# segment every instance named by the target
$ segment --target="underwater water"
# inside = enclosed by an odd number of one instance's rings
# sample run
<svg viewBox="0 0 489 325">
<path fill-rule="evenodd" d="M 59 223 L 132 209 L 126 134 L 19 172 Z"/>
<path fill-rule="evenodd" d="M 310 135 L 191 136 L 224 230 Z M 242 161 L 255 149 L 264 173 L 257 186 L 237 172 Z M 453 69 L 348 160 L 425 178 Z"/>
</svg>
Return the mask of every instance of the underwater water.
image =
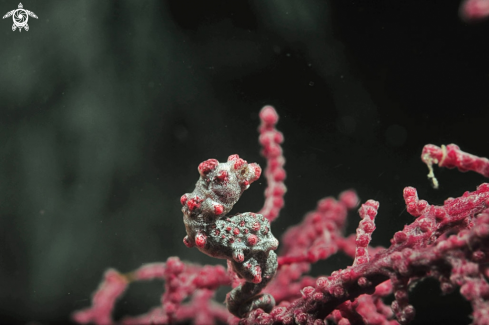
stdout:
<svg viewBox="0 0 489 325">
<path fill-rule="evenodd" d="M 205 264 L 224 264 L 182 244 L 185 232 L 179 196 L 192 190 L 199 176 L 196 166 L 210 157 L 223 161 L 232 153 L 265 166 L 258 142 L 258 111 L 265 105 L 273 105 L 281 117 L 277 127 L 283 133 L 287 192 L 281 216 L 271 225 L 277 239 L 288 227 L 297 224 L 319 199 L 354 188 L 363 202 L 373 198 L 381 203 L 371 244 L 388 246 L 393 234 L 414 219 L 406 212 L 401 190 L 408 185 L 417 188 L 420 197 L 433 204 L 442 204 L 446 198 L 459 196 L 487 180 L 478 174 L 436 169 L 441 188 L 434 191 L 426 177 L 428 170 L 419 158 L 424 144 L 458 144 L 464 151 L 488 157 L 489 77 L 489 21 L 466 23 L 458 15 L 460 1 L 317 1 L 270 0 L 245 2 L 172 0 L 168 1 L 47 1 L 23 2 L 24 8 L 35 13 L 38 18 L 28 17 L 29 30 L 12 31 L 12 17 L 0 21 L 0 324 L 65 324 L 73 311 L 90 306 L 90 297 L 109 266 L 125 272 L 178 255 L 182 260 Z M 457 292 L 442 297 L 437 282 L 428 280 L 417 285 L 409 297 L 418 314 L 412 324 L 470 324 L 471 306 Z M 160 302 L 162 282 L 135 284 L 116 305 L 115 318 L 143 313 Z M 261 207 L 266 183 L 263 178 L 248 189 L 232 212 L 258 211 Z M 312 267 L 312 275 L 327 274 L 352 262 L 339 254 Z M 17 2 L 1 0 L 0 7 L 5 13 L 18 8 Z M 347 231 L 353 233 L 358 223 L 358 214 L 352 213 Z M 218 292 L 217 301 L 223 301 L 226 290 Z"/>
</svg>

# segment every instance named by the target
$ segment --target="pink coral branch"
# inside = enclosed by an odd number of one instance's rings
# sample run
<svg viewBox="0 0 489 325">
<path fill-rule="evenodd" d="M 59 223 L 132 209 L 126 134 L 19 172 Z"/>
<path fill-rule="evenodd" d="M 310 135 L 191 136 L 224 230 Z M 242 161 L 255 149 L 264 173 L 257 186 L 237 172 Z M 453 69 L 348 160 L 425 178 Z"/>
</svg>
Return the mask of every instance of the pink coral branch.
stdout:
<svg viewBox="0 0 489 325">
<path fill-rule="evenodd" d="M 227 309 L 223 306 L 211 300 L 215 293 L 214 291 L 207 289 L 202 289 L 195 292 L 190 303 L 180 307 L 177 313 L 177 319 L 193 319 L 195 325 L 207 325 L 214 322 L 214 320 L 225 322 L 229 319 L 230 315 Z M 196 308 L 196 306 L 207 306 L 207 308 Z"/>
<path fill-rule="evenodd" d="M 129 280 L 123 275 L 112 269 L 108 269 L 105 273 L 103 282 L 99 286 L 98 290 L 94 294 L 92 298 L 92 308 L 87 309 L 76 312 L 72 316 L 74 321 L 83 324 L 91 323 L 100 324 L 112 324 L 113 322 L 111 317 L 111 313 L 117 299 L 125 290 L 129 282 Z"/>
<path fill-rule="evenodd" d="M 279 267 L 286 264 L 305 262 L 310 263 L 314 263 L 320 259 L 324 259 L 336 253 L 338 249 L 338 241 L 342 238 L 348 210 L 350 210 L 358 204 L 358 197 L 354 191 L 346 191 L 341 193 L 338 201 L 330 197 L 320 200 L 315 211 L 307 214 L 303 221 L 296 226 L 290 228 L 284 235 L 282 241 L 282 250 L 281 255 L 278 259 Z"/>
<path fill-rule="evenodd" d="M 286 173 L 283 167 L 285 160 L 282 153 L 282 149 L 280 145 L 283 141 L 283 134 L 274 128 L 277 123 L 279 118 L 275 110 L 272 106 L 264 106 L 259 114 L 261 122 L 259 129 L 260 134 L 259 141 L 263 148 L 261 152 L 263 156 L 267 159 L 267 167 L 265 170 L 265 176 L 267 180 L 267 187 L 265 191 L 265 202 L 263 208 L 258 212 L 271 222 L 278 217 L 280 211 L 284 204 L 283 198 L 286 191 L 284 183 Z"/>
<path fill-rule="evenodd" d="M 460 8 L 460 15 L 464 20 L 469 21 L 477 21 L 489 17 L 489 0 L 464 0 Z"/>
<path fill-rule="evenodd" d="M 170 257 L 166 263 L 156 263 L 144 265 L 135 271 L 125 274 L 121 274 L 112 269 L 107 271 L 103 281 L 92 299 L 92 307 L 75 313 L 72 318 L 79 323 L 114 324 L 111 315 L 115 302 L 124 292 L 130 282 L 158 279 L 165 280 L 165 291 L 162 297 L 162 307 L 154 308 L 144 315 L 133 317 L 126 317 L 122 320 L 122 324 L 163 324 L 181 321 L 190 318 L 198 317 L 200 324 L 212 324 L 216 320 L 223 320 L 229 316 L 228 312 L 211 300 L 216 289 L 223 285 L 230 285 L 230 281 L 226 274 L 225 268 L 219 265 L 215 266 L 201 266 L 183 263 L 176 257 Z M 193 298 L 189 304 L 182 304 L 183 300 L 188 297 Z M 194 309 L 194 313 L 189 312 L 190 308 Z"/>
<path fill-rule="evenodd" d="M 356 231 L 357 234 L 355 244 L 356 244 L 355 257 L 353 265 L 357 265 L 364 264 L 369 262 L 369 257 L 368 246 L 371 240 L 371 236 L 375 228 L 375 218 L 379 205 L 378 201 L 370 200 L 363 204 L 359 210 L 359 214 L 362 219 Z"/>
<path fill-rule="evenodd" d="M 440 167 L 457 168 L 463 172 L 469 171 L 474 171 L 486 177 L 489 177 L 489 160 L 486 158 L 481 158 L 471 154 L 461 151 L 459 147 L 455 144 L 443 145 L 440 147 L 430 144 L 423 148 L 421 156 L 422 161 L 428 166 L 430 172 L 427 177 L 432 181 L 434 188 L 438 188 L 438 182 L 435 177 L 433 172 L 432 165 L 437 163 Z"/>
<path fill-rule="evenodd" d="M 327 318 L 332 319 L 339 324 L 364 323 L 371 325 L 398 325 L 399 323 L 393 319 L 393 314 L 392 309 L 384 304 L 382 298 L 392 293 L 392 285 L 390 281 L 386 281 L 376 287 L 375 293 L 372 295 L 360 295 L 357 299 L 352 302 L 348 301 L 344 303 Z"/>
</svg>

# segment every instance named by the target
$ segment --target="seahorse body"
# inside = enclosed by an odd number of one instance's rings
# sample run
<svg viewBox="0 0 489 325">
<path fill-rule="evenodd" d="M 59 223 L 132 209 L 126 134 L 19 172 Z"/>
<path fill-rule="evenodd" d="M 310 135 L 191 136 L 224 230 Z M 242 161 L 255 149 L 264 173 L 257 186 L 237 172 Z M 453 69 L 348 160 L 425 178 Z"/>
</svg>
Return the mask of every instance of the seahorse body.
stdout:
<svg viewBox="0 0 489 325">
<path fill-rule="evenodd" d="M 184 239 L 184 243 L 189 247 L 195 246 L 204 253 L 210 256 L 229 260 L 235 272 L 247 282 L 233 289 L 226 297 L 226 303 L 230 312 L 239 317 L 258 307 L 270 312 L 275 303 L 273 297 L 267 294 L 259 295 L 260 291 L 268 284 L 273 277 L 277 269 L 277 258 L 274 252 L 278 246 L 278 240 L 271 234 L 269 221 L 260 214 L 252 213 L 243 213 L 232 216 L 226 216 L 247 188 L 261 176 L 261 167 L 255 163 L 249 164 L 237 155 L 231 155 L 226 163 L 220 163 L 215 159 L 206 160 L 199 165 L 198 169 L 201 176 L 193 192 L 184 194 L 181 198 L 183 217 L 187 235 Z"/>
</svg>

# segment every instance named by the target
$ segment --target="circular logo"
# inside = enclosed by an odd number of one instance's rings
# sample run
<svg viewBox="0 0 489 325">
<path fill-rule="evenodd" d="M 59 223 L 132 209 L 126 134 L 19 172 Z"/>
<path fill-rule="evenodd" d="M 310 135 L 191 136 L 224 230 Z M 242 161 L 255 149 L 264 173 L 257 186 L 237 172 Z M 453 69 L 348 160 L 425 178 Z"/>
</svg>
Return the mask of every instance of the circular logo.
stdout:
<svg viewBox="0 0 489 325">
<path fill-rule="evenodd" d="M 17 9 L 13 15 L 14 24 L 18 27 L 24 27 L 27 23 L 28 19 L 28 15 L 26 11 L 23 9 Z"/>
</svg>

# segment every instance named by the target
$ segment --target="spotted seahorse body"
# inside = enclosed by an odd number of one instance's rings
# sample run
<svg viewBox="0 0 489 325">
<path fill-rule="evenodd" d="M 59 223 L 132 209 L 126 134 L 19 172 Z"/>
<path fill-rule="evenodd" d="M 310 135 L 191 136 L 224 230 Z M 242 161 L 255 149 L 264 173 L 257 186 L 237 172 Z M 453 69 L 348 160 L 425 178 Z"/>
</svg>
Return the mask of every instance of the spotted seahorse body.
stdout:
<svg viewBox="0 0 489 325">
<path fill-rule="evenodd" d="M 239 317 L 258 307 L 270 312 L 275 303 L 273 297 L 267 294 L 259 295 L 260 291 L 268 284 L 273 277 L 277 269 L 277 258 L 274 251 L 278 246 L 278 240 L 271 234 L 269 221 L 260 214 L 252 213 L 242 213 L 231 216 L 226 215 L 251 183 L 257 180 L 261 174 L 261 167 L 255 163 L 249 164 L 237 155 L 231 155 L 226 163 L 220 163 L 214 159 L 209 159 L 201 163 L 198 168 L 200 177 L 193 192 L 184 194 L 181 198 L 183 217 L 187 235 L 184 239 L 184 243 L 189 247 L 195 246 L 204 253 L 213 257 L 227 259 L 238 276 L 246 281 L 231 291 L 226 298 L 226 303 L 230 312 Z"/>
</svg>

